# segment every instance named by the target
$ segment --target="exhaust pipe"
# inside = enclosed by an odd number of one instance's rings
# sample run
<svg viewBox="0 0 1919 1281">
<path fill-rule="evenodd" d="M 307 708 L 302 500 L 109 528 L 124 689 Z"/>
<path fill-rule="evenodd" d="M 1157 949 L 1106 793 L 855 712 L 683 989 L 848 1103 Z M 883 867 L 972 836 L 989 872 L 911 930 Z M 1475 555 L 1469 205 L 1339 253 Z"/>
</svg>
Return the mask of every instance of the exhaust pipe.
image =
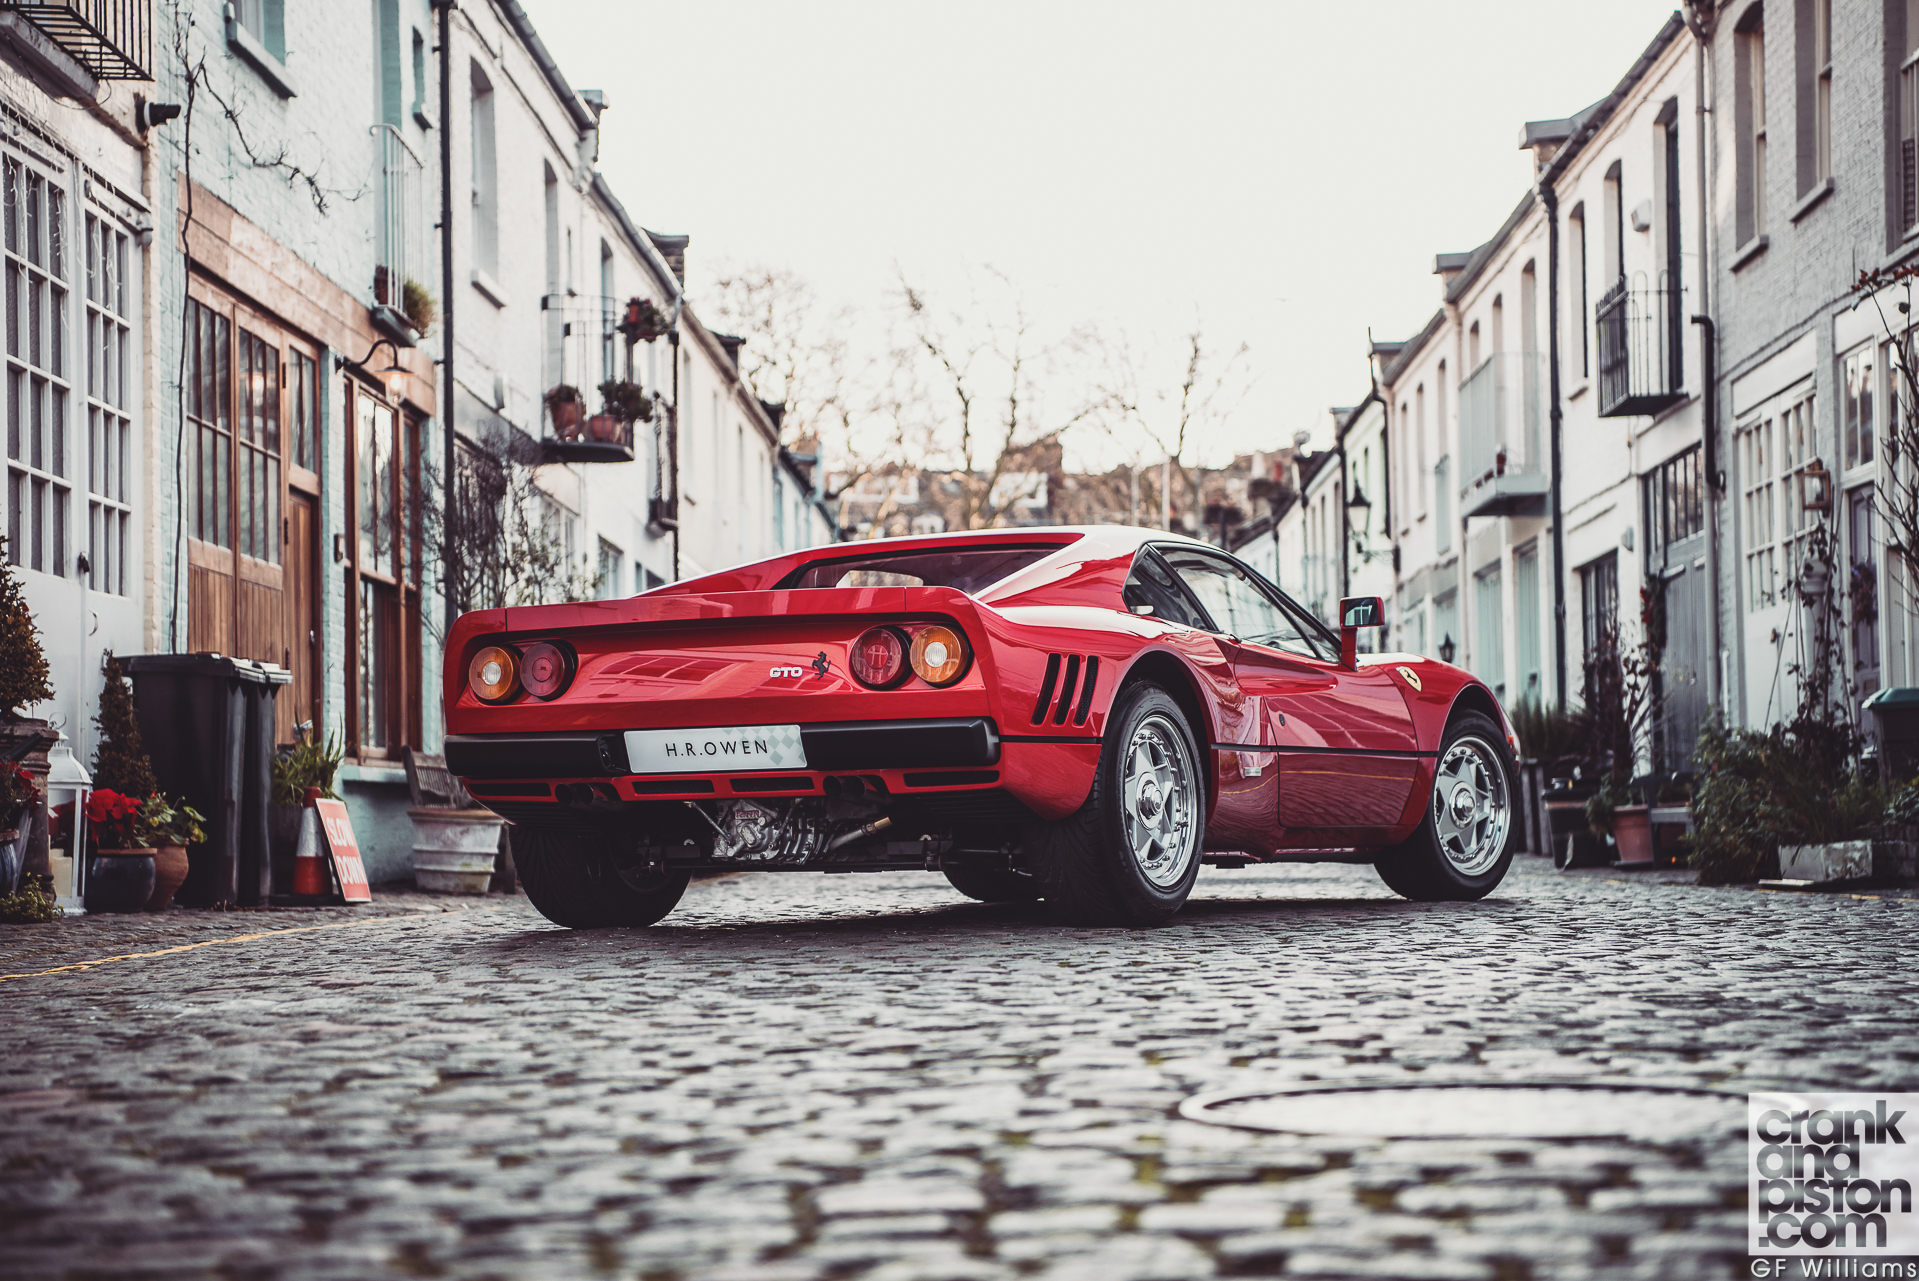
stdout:
<svg viewBox="0 0 1919 1281">
<path fill-rule="evenodd" d="M 835 838 L 826 845 L 823 852 L 830 852 L 882 832 L 892 826 L 892 818 L 883 816 L 852 831 L 843 834 Z"/>
</svg>

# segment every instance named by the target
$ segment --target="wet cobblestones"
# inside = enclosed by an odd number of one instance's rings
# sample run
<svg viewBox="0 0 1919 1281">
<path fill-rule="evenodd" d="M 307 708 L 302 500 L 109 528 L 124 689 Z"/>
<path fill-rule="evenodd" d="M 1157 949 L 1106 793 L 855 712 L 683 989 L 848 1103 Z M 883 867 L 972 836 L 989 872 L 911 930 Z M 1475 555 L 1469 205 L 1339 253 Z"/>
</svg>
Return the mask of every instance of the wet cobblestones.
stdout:
<svg viewBox="0 0 1919 1281">
<path fill-rule="evenodd" d="M 1286 1276 L 1447 1278 L 1726 1277 L 1742 1251 L 1744 1144 L 1352 1139 L 1261 1134 L 1179 1120 L 1177 1104 L 1195 1092 L 1325 1080 L 1618 1079 L 1746 1088 L 1912 1088 L 1919 1069 L 1910 950 L 1919 903 L 1558 876 L 1528 859 L 1495 897 L 1478 905 L 1413 905 L 1393 899 L 1364 867 L 1209 871 L 1191 907 L 1166 929 L 1136 933 L 1051 926 L 1034 909 L 974 905 L 932 876 L 747 875 L 700 884 L 659 928 L 576 934 L 550 927 L 520 898 L 386 897 L 366 910 L 90 919 L 46 927 L 0 927 L 0 975 L 270 930 L 356 922 L 0 982 L 0 1273 L 10 1277 L 575 1277 L 779 1281 Z"/>
</svg>

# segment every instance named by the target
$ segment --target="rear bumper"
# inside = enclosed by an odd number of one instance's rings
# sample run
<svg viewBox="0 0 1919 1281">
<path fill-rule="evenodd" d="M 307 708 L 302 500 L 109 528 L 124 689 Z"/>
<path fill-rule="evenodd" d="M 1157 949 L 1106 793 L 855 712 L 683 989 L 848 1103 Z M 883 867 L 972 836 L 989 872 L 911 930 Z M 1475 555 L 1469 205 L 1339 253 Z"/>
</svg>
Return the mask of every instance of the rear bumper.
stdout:
<svg viewBox="0 0 1919 1281">
<path fill-rule="evenodd" d="M 975 768 L 997 764 L 1001 753 L 998 729 L 988 717 L 931 720 L 852 722 L 802 726 L 801 739 L 811 770 Z M 445 749 L 449 771 L 466 780 L 614 778 L 631 774 L 621 732 L 568 732 L 539 734 L 447 735 Z"/>
</svg>

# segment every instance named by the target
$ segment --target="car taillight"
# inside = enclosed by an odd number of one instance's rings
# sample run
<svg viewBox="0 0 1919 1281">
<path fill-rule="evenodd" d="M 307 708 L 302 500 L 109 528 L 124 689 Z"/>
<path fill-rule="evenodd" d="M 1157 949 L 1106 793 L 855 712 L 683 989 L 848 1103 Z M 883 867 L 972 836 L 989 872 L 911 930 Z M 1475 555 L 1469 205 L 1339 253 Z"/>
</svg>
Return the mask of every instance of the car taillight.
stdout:
<svg viewBox="0 0 1919 1281">
<path fill-rule="evenodd" d="M 904 679 L 907 672 L 906 645 L 897 628 L 881 626 L 869 629 L 855 641 L 849 653 L 849 666 L 855 678 L 869 688 L 890 688 Z"/>
<path fill-rule="evenodd" d="M 504 702 L 513 697 L 519 688 L 520 659 L 512 649 L 500 646 L 487 646 L 478 651 L 470 661 L 468 674 L 469 686 L 478 700 L 488 703 Z"/>
<path fill-rule="evenodd" d="M 520 658 L 520 682 L 529 694 L 544 701 L 558 696 L 570 682 L 574 667 L 568 651 L 553 643 L 537 642 L 525 648 Z"/>
<path fill-rule="evenodd" d="M 969 656 L 963 637 L 956 630 L 940 625 L 932 625 L 919 630 L 914 636 L 910 652 L 910 662 L 914 673 L 929 684 L 939 686 L 951 684 L 965 673 Z"/>
</svg>

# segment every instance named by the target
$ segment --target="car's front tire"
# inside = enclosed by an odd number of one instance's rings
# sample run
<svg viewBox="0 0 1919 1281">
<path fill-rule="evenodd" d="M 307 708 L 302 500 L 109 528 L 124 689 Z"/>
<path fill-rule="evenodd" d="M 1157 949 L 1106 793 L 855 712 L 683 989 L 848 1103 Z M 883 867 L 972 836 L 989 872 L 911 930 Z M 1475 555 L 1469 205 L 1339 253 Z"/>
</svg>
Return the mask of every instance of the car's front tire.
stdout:
<svg viewBox="0 0 1919 1281">
<path fill-rule="evenodd" d="M 1111 711 L 1092 789 L 1081 809 L 1065 819 L 1037 826 L 1028 834 L 1027 851 L 1053 916 L 1078 924 L 1150 926 L 1165 923 L 1184 905 L 1197 877 L 1206 816 L 1205 779 L 1197 746 L 1179 705 L 1158 686 L 1142 683 L 1123 690 Z"/>
<path fill-rule="evenodd" d="M 1404 897 L 1418 901 L 1468 901 L 1483 898 L 1501 882 L 1511 865 L 1518 790 L 1517 772 L 1499 726 L 1480 712 L 1461 712 L 1449 723 L 1438 754 L 1433 790 L 1420 825 L 1407 841 L 1381 855 L 1374 867 L 1387 886 Z"/>
<path fill-rule="evenodd" d="M 574 929 L 650 926 L 665 917 L 678 903 L 690 879 L 686 871 L 647 870 L 637 859 L 620 860 L 618 838 L 613 832 L 575 832 L 522 823 L 514 829 L 513 854 L 521 884 L 532 904 L 551 922 Z"/>
</svg>

